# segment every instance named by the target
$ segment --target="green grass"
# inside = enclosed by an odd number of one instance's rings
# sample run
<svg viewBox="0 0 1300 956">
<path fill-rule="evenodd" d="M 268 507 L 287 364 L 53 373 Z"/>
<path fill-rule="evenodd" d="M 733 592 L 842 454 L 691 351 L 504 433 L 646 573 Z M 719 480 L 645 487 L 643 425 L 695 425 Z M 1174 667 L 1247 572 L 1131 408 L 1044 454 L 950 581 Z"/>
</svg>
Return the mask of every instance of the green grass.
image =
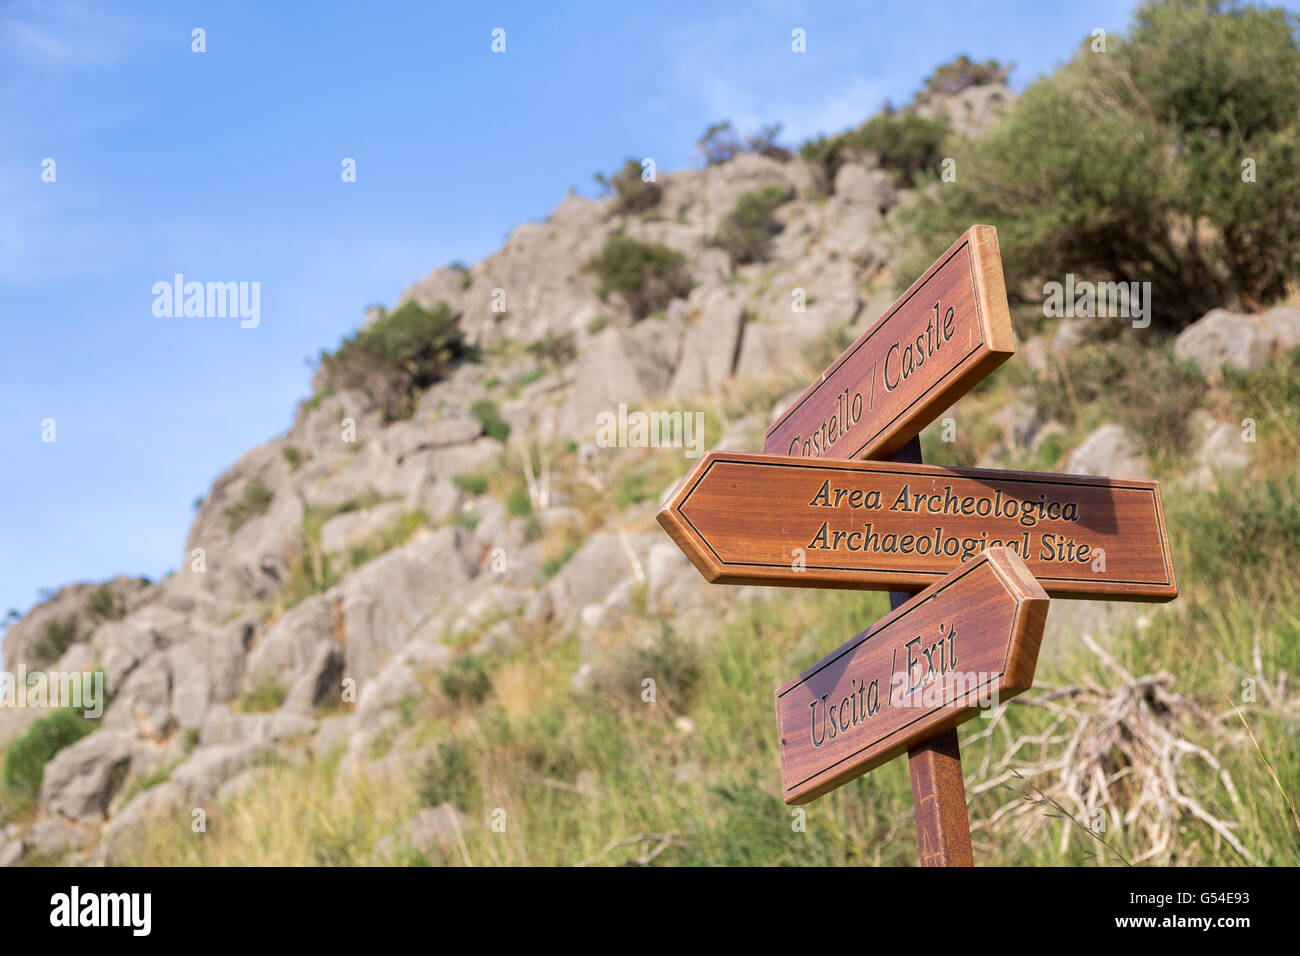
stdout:
<svg viewBox="0 0 1300 956">
<path fill-rule="evenodd" d="M 4 756 L 3 771 L 6 815 L 30 809 L 39 795 L 45 764 L 60 751 L 95 730 L 98 725 L 73 708 L 55 711 L 33 723 L 26 732 L 9 746 Z"/>
<path fill-rule="evenodd" d="M 405 781 L 381 787 L 332 773 L 323 761 L 276 768 L 265 787 L 239 797 L 230 829 L 197 843 L 184 831 L 157 833 L 148 863 L 370 863 L 381 839 L 422 807 L 450 801 L 464 816 L 460 840 L 406 861 L 439 865 L 625 863 L 666 839 L 656 865 L 913 865 L 917 861 L 907 761 L 896 760 L 806 806 L 806 829 L 781 799 L 771 691 L 888 611 L 883 593 L 765 589 L 756 599 L 726 601 L 726 612 L 688 632 L 645 611 L 643 598 L 584 643 L 563 627 L 514 621 L 526 639 L 491 658 L 462 657 L 437 679 L 439 693 L 416 695 L 402 706 L 402 726 L 381 744 L 387 752 L 428 751 L 432 756 Z M 1250 855 L 1272 865 L 1300 865 L 1300 836 L 1290 806 L 1300 791 L 1300 751 L 1293 716 L 1300 657 L 1300 485 L 1290 436 L 1300 402 L 1287 365 L 1229 379 L 1224 388 L 1196 399 L 1229 420 L 1257 417 L 1260 435 L 1250 472 L 1218 491 L 1185 487 L 1179 479 L 1192 460 L 1187 441 L 1172 441 L 1156 461 L 1181 597 L 1112 634 L 1107 646 L 1135 676 L 1168 671 L 1177 691 L 1210 715 L 1227 715 L 1217 729 L 1181 717 L 1172 729 L 1217 758 L 1239 792 L 1234 803 L 1216 773 L 1191 756 L 1180 763 L 1181 784 L 1210 812 L 1229 821 Z M 1063 383 L 1009 363 L 954 408 L 961 440 L 947 445 L 924 433 L 927 459 L 968 466 L 987 452 L 995 436 L 979 424 L 1013 398 L 1066 409 L 1068 433 L 1037 451 L 1044 462 L 1067 455 L 1094 421 L 1121 413 L 1124 402 L 1164 403 L 1157 390 L 1177 389 L 1184 371 L 1159 351 L 1111 370 L 1102 389 L 1091 376 L 1074 380 L 1077 404 L 1053 396 Z M 1014 735 L 1042 733 L 1049 717 L 1041 710 L 1011 702 L 1003 720 L 1008 735 L 979 741 L 987 722 L 975 719 L 961 729 L 978 862 L 990 865 L 1099 865 L 1098 845 L 1078 831 L 1062 849 L 1063 822 L 1050 807 L 1030 807 L 1025 834 L 989 821 L 1005 801 L 1024 802 L 1018 789 L 975 793 Z M 549 451 L 554 486 L 584 518 L 579 527 L 548 532 L 539 573 L 552 576 L 595 528 L 681 475 L 681 459 L 635 448 L 620 457 L 600 492 L 569 478 L 577 448 L 557 446 Z M 1115 688 L 1118 683 L 1056 611 L 1049 616 L 1036 682 L 1040 687 L 1088 682 Z M 1185 814 L 1177 821 L 1174 864 L 1238 865 L 1244 861 L 1204 822 Z M 728 419 L 789 391 L 789 382 L 771 382 L 719 397 Z M 1114 850 L 1130 859 L 1144 851 L 1141 825 L 1159 811 L 1149 808 L 1103 836 Z M 1271 688 L 1285 672 L 1284 698 L 1292 709 L 1270 705 L 1262 689 L 1249 701 L 1243 679 L 1254 675 L 1256 638 L 1262 675 Z M 483 490 L 505 497 L 521 480 L 504 462 L 484 476 Z M 583 659 L 598 665 L 590 689 L 578 694 L 570 685 Z M 1171 414 L 1160 407 L 1129 411 L 1126 425 Z M 506 811 L 507 832 L 493 834 L 487 822 L 498 807 Z M 655 703 L 641 699 L 644 679 L 655 680 Z M 620 845 L 642 834 L 649 843 Z"/>
<path fill-rule="evenodd" d="M 349 550 L 349 563 L 354 568 L 359 567 L 378 556 L 404 544 L 412 538 L 418 530 L 429 526 L 428 515 L 421 510 L 403 512 L 396 521 Z"/>
<path fill-rule="evenodd" d="M 57 661 L 77 638 L 77 621 L 75 617 L 50 619 L 44 626 L 41 638 L 34 647 L 36 657 L 45 661 Z"/>
<path fill-rule="evenodd" d="M 268 510 L 273 499 L 274 492 L 259 480 L 246 485 L 239 500 L 225 509 L 229 533 L 233 535 L 244 524 L 253 517 L 263 514 Z"/>
<path fill-rule="evenodd" d="M 510 425 L 502 419 L 497 404 L 491 400 L 485 398 L 474 402 L 470 410 L 472 415 L 477 418 L 483 427 L 484 433 L 498 441 L 504 442 L 509 437 Z"/>
<path fill-rule="evenodd" d="M 283 704 L 286 697 L 286 689 L 272 679 L 268 678 L 238 700 L 237 708 L 244 713 L 258 713 L 271 711 L 277 709 Z"/>
<path fill-rule="evenodd" d="M 452 476 L 452 481 L 455 486 L 472 497 L 476 497 L 486 492 L 488 487 L 488 480 L 486 476 L 479 473 L 459 473 Z"/>
</svg>

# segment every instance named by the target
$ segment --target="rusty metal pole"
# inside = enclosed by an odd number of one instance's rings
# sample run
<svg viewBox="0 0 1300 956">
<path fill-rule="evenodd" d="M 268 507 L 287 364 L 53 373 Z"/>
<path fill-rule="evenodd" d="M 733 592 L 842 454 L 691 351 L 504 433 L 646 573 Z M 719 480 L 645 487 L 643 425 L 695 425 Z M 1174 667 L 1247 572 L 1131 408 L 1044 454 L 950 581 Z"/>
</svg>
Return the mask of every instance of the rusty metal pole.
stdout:
<svg viewBox="0 0 1300 956">
<path fill-rule="evenodd" d="M 953 729 L 911 748 L 908 752 L 920 862 L 922 866 L 974 866 L 968 814 L 957 731 Z M 918 435 L 899 449 L 889 460 L 910 463 L 923 463 Z M 890 605 L 895 609 L 908 601 L 913 593 L 890 591 Z"/>
</svg>

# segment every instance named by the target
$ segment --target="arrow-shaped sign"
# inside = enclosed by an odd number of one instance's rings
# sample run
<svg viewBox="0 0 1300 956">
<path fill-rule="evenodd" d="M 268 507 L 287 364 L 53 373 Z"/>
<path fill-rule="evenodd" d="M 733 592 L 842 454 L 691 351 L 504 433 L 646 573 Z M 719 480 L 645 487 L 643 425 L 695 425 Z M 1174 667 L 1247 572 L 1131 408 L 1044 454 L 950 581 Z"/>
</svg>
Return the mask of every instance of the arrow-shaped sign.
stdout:
<svg viewBox="0 0 1300 956">
<path fill-rule="evenodd" d="M 884 458 L 904 444 L 1014 352 L 1015 339 L 1009 315 L 996 231 L 990 226 L 974 225 L 942 256 L 788 408 L 766 433 L 765 453 L 818 458 Z"/>
<path fill-rule="evenodd" d="M 1154 481 L 859 461 L 824 462 L 780 456 L 712 451 L 699 460 L 666 501 L 657 518 L 709 582 L 919 591 L 990 546 L 1016 551 L 1050 596 L 1167 601 L 1177 596 L 1158 486 Z"/>
<path fill-rule="evenodd" d="M 984 708 L 1014 696 L 1031 686 L 1050 600 L 1014 552 L 993 548 L 952 572 L 775 692 L 784 800 L 789 804 L 803 804 L 895 757 L 916 744 L 951 729 Z"/>
</svg>

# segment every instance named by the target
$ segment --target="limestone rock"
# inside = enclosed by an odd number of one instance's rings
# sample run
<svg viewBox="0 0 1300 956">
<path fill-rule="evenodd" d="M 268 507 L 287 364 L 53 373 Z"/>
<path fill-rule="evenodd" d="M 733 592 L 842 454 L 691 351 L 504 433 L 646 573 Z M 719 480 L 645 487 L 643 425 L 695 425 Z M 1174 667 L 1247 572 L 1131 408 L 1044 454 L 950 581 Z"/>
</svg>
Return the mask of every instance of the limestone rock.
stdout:
<svg viewBox="0 0 1300 956">
<path fill-rule="evenodd" d="M 1283 352 L 1300 345 L 1300 310 L 1281 308 L 1262 314 L 1240 314 L 1216 308 L 1182 331 L 1175 341 L 1175 356 L 1195 362 L 1206 376 L 1218 375 L 1223 365 L 1231 365 L 1246 371 L 1253 371 L 1274 360 Z"/>
<path fill-rule="evenodd" d="M 103 828 L 98 853 L 100 861 L 109 866 L 119 866 L 129 862 L 142 846 L 150 826 L 159 824 L 169 817 L 178 817 L 189 810 L 181 785 L 168 780 L 140 792 L 116 812 Z"/>
<path fill-rule="evenodd" d="M 89 735 L 59 751 L 45 766 L 39 803 L 46 812 L 60 814 L 76 821 L 93 823 L 103 819 L 108 804 L 124 780 L 129 767 L 133 748 L 133 735 L 124 731 L 105 729 Z"/>
<path fill-rule="evenodd" d="M 1135 445 L 1121 425 L 1108 424 L 1100 427 L 1088 436 L 1070 455 L 1065 467 L 1066 473 L 1121 478 L 1144 478 L 1148 476 L 1149 465 L 1145 456 Z"/>
<path fill-rule="evenodd" d="M 478 573 L 477 557 L 465 554 L 465 530 L 446 526 L 372 560 L 346 578 L 325 596 L 340 603 L 339 623 L 346 656 L 345 675 L 361 682 L 379 673 L 395 651 L 407 642 L 414 631 L 457 593 Z"/>
<path fill-rule="evenodd" d="M 120 576 L 99 584 L 81 583 L 65 586 L 8 627 L 2 644 L 4 669 L 13 674 L 22 667 L 31 671 L 53 664 L 76 642 L 85 642 L 100 623 L 120 619 L 150 600 L 152 588 L 147 579 Z"/>
<path fill-rule="evenodd" d="M 1196 461 L 1190 476 L 1190 483 L 1202 487 L 1211 486 L 1246 469 L 1251 461 L 1251 445 L 1243 440 L 1242 428 L 1236 424 L 1211 421 L 1203 427 L 1202 439 L 1196 454 Z"/>
</svg>

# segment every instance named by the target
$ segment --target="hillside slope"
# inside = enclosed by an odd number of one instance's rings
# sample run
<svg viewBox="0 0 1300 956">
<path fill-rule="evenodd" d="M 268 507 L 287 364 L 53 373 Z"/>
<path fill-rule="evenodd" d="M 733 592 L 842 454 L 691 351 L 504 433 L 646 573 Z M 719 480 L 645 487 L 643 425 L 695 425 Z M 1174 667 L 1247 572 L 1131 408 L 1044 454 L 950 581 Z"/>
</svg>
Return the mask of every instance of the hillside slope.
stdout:
<svg viewBox="0 0 1300 956">
<path fill-rule="evenodd" d="M 471 267 L 439 267 L 365 322 L 377 330 L 393 315 L 458 315 L 464 356 L 402 404 L 361 374 L 342 388 L 327 359 L 288 433 L 247 453 L 213 484 L 194 517 L 178 572 L 157 583 L 126 579 L 67 587 L 9 628 L 3 646 L 6 670 L 102 671 L 111 700 L 101 720 L 72 734 L 31 781 L 5 794 L 3 862 L 362 862 L 386 860 L 578 862 L 621 855 L 759 862 L 789 851 L 733 850 L 731 829 L 762 812 L 789 826 L 759 759 L 771 749 L 749 720 L 788 662 L 812 660 L 882 612 L 882 595 L 793 596 L 781 603 L 752 589 L 709 588 L 652 521 L 656 502 L 704 448 L 756 449 L 772 415 L 892 301 L 897 238 L 886 223 L 910 190 L 870 154 L 839 163 L 829 184 L 808 161 L 745 152 L 717 165 L 661 175 L 655 203 L 633 212 L 619 192 L 597 201 L 570 196 L 544 222 L 519 225 L 498 252 Z M 1213 398 L 1192 425 L 1186 446 L 1165 457 L 1099 399 L 1068 411 L 1044 397 L 1059 389 L 1058 359 L 1078 328 L 1045 329 L 956 413 L 962 438 L 950 444 L 925 435 L 929 460 L 1174 478 L 1198 495 L 1215 495 L 1221 468 L 1287 470 L 1234 444 L 1237 396 L 1216 370 L 1246 328 L 1264 344 L 1238 363 L 1265 375 L 1300 341 L 1298 314 L 1280 309 L 1267 320 L 1229 315 L 1185 332 L 1178 348 L 1208 370 L 1194 387 Z M 1072 603 L 1052 613 L 1046 660 L 1072 667 L 1081 631 L 1101 637 L 1177 627 L 1185 612 Z M 702 412 L 706 432 L 695 449 L 601 447 L 598 418 L 621 408 Z M 587 264 L 621 238 L 680 252 L 680 273 L 654 295 L 610 288 Z M 1003 86 L 977 85 L 925 107 L 977 135 L 1013 97 Z M 703 790 L 716 794 L 708 837 L 645 830 L 647 815 L 684 815 Z M 755 250 L 723 240 L 747 197 L 767 197 Z M 856 811 L 832 802 L 857 833 L 901 827 L 897 806 Z M 561 818 L 600 803 L 591 831 L 535 835 L 545 807 Z M 535 800 L 532 826 L 499 850 L 490 840 L 495 811 L 515 820 Z M 0 737 L 27 740 L 39 711 L 3 711 Z M 653 813 L 616 788 L 624 773 L 640 779 Z M 692 704 L 730 689 L 744 715 Z M 651 718 L 637 710 L 648 673 L 659 688 Z M 760 778 L 741 782 L 715 772 L 729 760 Z M 309 806 L 328 826 L 294 822 Z"/>
</svg>

